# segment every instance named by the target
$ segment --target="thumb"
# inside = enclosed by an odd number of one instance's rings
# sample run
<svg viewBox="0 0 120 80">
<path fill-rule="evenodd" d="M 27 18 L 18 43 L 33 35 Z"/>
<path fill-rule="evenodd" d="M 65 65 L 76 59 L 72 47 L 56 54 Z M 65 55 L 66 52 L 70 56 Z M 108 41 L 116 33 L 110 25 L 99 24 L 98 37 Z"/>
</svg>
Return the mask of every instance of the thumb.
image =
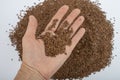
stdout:
<svg viewBox="0 0 120 80">
<path fill-rule="evenodd" d="M 36 31 L 38 25 L 37 20 L 33 15 L 30 15 L 29 18 L 29 20 L 27 28 L 25 35 L 26 36 L 31 36 L 32 38 L 32 35 L 35 39 L 35 35 Z"/>
</svg>

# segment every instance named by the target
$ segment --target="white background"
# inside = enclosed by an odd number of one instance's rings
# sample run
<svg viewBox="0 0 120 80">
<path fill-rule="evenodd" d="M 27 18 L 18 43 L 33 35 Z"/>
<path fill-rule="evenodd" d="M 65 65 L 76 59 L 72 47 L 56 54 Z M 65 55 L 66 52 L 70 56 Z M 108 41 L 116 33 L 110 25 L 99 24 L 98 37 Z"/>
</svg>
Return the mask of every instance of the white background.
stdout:
<svg viewBox="0 0 120 80">
<path fill-rule="evenodd" d="M 7 24 L 11 24 L 15 26 L 17 21 L 18 21 L 16 14 L 19 14 L 20 10 L 25 9 L 24 5 L 28 6 L 32 6 L 34 2 L 39 3 L 39 1 L 37 0 L 0 0 L 0 80 L 13 80 L 16 74 L 19 69 L 21 62 L 17 60 L 19 59 L 18 56 L 17 52 L 13 49 L 16 49 L 9 44 L 11 44 L 8 36 L 9 34 L 9 33 L 5 31 L 9 31 L 9 29 L 13 29 L 12 27 Z M 103 70 L 100 71 L 102 72 L 98 72 L 94 75 L 90 75 L 89 77 L 83 79 L 86 80 L 120 80 L 120 0 L 100 0 L 101 6 L 103 10 L 107 12 L 107 18 L 109 19 L 115 17 L 116 22 L 115 20 L 114 32 L 115 35 L 114 40 L 114 45 L 113 56 L 117 55 L 112 61 L 111 65 Z M 118 34 L 116 33 L 117 31 L 118 33 Z M 10 60 L 14 59 L 13 60 L 13 61 Z M 112 20 L 113 21 L 114 23 L 114 20 Z M 40 0 L 42 1 L 44 0 Z"/>
</svg>

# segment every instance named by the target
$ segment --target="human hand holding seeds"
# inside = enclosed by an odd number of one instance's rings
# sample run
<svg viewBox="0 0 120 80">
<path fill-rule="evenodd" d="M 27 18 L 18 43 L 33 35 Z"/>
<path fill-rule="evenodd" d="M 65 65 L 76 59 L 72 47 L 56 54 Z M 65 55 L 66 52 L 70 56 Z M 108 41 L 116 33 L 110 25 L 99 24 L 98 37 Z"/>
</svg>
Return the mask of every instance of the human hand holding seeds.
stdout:
<svg viewBox="0 0 120 80">
<path fill-rule="evenodd" d="M 66 21 L 70 24 L 66 26 L 65 29 L 72 29 L 73 31 L 71 35 L 71 45 L 68 46 L 67 44 L 65 47 L 65 53 L 68 55 L 62 54 L 60 54 L 55 57 L 49 57 L 45 55 L 45 48 L 44 41 L 41 39 L 36 39 L 35 35 L 37 27 L 38 26 L 37 19 L 32 15 L 29 16 L 29 21 L 27 29 L 25 34 L 22 40 L 23 54 L 22 60 L 23 58 L 23 60 L 21 68 L 16 77 L 15 80 L 23 80 L 21 76 L 26 76 L 24 80 L 40 80 L 37 78 L 33 77 L 33 75 L 31 75 L 31 73 L 35 75 L 34 76 L 38 75 L 40 75 L 36 73 L 40 73 L 41 77 L 43 77 L 45 79 L 50 79 L 55 72 L 61 67 L 71 54 L 72 51 L 76 45 L 85 33 L 85 29 L 80 27 L 84 20 L 84 18 L 83 16 L 79 16 L 80 12 L 80 10 L 78 9 L 74 9 L 61 24 L 60 23 L 62 19 L 67 12 L 69 8 L 67 5 L 63 5 L 53 17 L 47 26 L 43 33 L 50 32 L 55 35 L 55 33 L 59 27 L 58 28 L 59 23 L 61 25 Z M 24 68 L 24 66 L 30 69 L 27 70 L 31 70 L 30 73 L 23 75 L 21 75 Z M 52 25 L 53 20 L 54 20 L 57 19 L 56 26 L 55 24 L 54 28 L 49 29 L 49 26 Z"/>
</svg>

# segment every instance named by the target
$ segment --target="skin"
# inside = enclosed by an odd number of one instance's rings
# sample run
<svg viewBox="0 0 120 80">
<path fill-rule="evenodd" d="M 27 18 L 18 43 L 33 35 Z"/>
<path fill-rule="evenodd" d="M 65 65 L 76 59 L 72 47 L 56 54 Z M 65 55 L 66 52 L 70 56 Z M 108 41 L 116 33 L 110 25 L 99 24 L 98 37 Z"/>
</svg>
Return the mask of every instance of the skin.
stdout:
<svg viewBox="0 0 120 80">
<path fill-rule="evenodd" d="M 36 31 L 38 24 L 37 19 L 32 15 L 29 16 L 29 21 L 26 32 L 22 40 L 23 54 L 23 62 L 21 63 L 24 63 L 39 71 L 46 79 L 50 79 L 51 76 L 61 67 L 71 54 L 72 50 L 74 49 L 76 45 L 83 36 L 85 32 L 85 29 L 84 28 L 80 28 L 80 27 L 84 20 L 84 17 L 83 16 L 79 16 L 80 12 L 80 10 L 78 9 L 74 9 L 67 17 L 62 23 L 66 20 L 71 24 L 73 21 L 74 20 L 75 20 L 74 23 L 69 27 L 73 28 L 73 32 L 71 36 L 71 40 L 72 42 L 71 46 L 66 46 L 66 51 L 64 51 L 68 54 L 67 55 L 63 54 L 58 55 L 55 57 L 49 57 L 45 55 L 45 48 L 44 43 L 42 39 L 36 39 L 35 36 Z M 61 7 L 58 11 L 53 17 L 47 26 L 45 30 L 44 32 L 43 30 L 44 33 L 48 31 L 48 27 L 53 23 L 51 22 L 55 19 L 58 19 L 58 21 L 55 27 L 56 28 L 54 28 L 50 31 L 55 34 L 54 32 L 55 32 L 58 27 L 59 24 L 64 15 L 66 14 L 69 8 L 67 5 L 65 5 Z M 78 31 L 75 35 L 75 33 L 78 29 Z M 77 18 L 76 20 L 74 19 Z"/>
</svg>

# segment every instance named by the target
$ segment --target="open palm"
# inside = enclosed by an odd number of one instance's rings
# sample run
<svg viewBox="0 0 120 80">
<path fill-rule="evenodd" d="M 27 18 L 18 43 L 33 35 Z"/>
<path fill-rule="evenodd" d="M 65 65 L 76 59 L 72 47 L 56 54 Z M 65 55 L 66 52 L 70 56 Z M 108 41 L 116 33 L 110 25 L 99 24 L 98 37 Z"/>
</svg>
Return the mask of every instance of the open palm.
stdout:
<svg viewBox="0 0 120 80">
<path fill-rule="evenodd" d="M 66 46 L 66 50 L 64 51 L 68 54 L 67 55 L 63 54 L 58 55 L 55 57 L 49 57 L 45 55 L 45 47 L 44 43 L 42 39 L 36 39 L 35 36 L 36 30 L 38 25 L 37 21 L 35 17 L 31 15 L 30 17 L 29 15 L 29 21 L 27 29 L 25 34 L 22 40 L 23 54 L 23 62 L 32 67 L 38 70 L 42 75 L 48 79 L 61 67 L 68 58 L 72 52 L 72 51 L 76 45 L 82 37 L 84 35 L 85 31 L 85 29 L 84 28 L 80 28 L 80 26 L 83 22 L 84 21 L 84 17 L 83 16 L 79 16 L 80 12 L 80 10 L 78 9 L 74 9 L 62 23 L 65 21 L 68 21 L 70 25 L 74 20 L 74 23 L 70 26 L 73 30 L 72 36 L 71 34 L 72 40 L 71 38 L 72 44 L 70 46 Z M 58 19 L 58 21 L 55 27 L 51 29 L 51 33 L 52 32 L 54 33 L 58 27 L 59 24 L 64 15 L 66 14 L 69 8 L 67 5 L 65 5 L 61 7 L 58 11 L 53 17 L 47 26 L 44 32 L 50 31 L 48 29 L 49 27 L 52 23 L 54 19 Z M 76 20 L 74 19 L 77 18 Z M 77 33 L 75 32 L 78 31 Z"/>
</svg>

